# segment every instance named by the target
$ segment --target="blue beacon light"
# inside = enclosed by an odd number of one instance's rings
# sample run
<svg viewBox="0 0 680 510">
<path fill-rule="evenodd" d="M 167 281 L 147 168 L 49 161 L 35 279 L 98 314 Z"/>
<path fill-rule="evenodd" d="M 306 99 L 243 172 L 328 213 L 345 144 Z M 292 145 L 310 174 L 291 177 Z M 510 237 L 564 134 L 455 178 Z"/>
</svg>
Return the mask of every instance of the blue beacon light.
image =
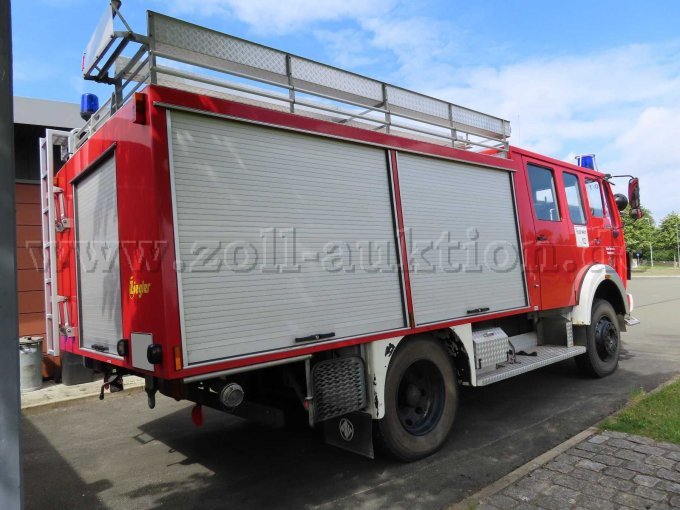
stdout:
<svg viewBox="0 0 680 510">
<path fill-rule="evenodd" d="M 81 108 L 80 115 L 85 121 L 89 120 L 92 115 L 99 109 L 99 102 L 98 98 L 95 94 L 87 93 L 81 95 Z"/>
<path fill-rule="evenodd" d="M 577 165 L 581 167 L 590 169 L 595 170 L 595 154 L 588 154 L 586 155 L 582 155 L 576 156 Z"/>
</svg>

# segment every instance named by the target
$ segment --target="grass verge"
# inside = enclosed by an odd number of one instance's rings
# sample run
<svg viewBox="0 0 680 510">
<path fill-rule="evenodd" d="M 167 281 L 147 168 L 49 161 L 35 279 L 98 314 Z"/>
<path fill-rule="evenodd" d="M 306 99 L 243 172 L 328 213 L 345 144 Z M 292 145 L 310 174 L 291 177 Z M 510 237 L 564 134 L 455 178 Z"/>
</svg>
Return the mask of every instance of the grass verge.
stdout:
<svg viewBox="0 0 680 510">
<path fill-rule="evenodd" d="M 647 394 L 642 389 L 633 393 L 630 403 L 619 413 L 607 419 L 601 424 L 601 428 L 649 437 L 658 441 L 665 441 L 680 444 L 680 378 L 657 391 Z"/>
<path fill-rule="evenodd" d="M 680 276 L 680 268 L 676 268 L 671 266 L 656 266 L 652 267 L 648 266 L 641 266 L 643 267 L 633 268 L 632 271 L 633 276 L 638 275 L 647 275 L 670 276 Z"/>
</svg>

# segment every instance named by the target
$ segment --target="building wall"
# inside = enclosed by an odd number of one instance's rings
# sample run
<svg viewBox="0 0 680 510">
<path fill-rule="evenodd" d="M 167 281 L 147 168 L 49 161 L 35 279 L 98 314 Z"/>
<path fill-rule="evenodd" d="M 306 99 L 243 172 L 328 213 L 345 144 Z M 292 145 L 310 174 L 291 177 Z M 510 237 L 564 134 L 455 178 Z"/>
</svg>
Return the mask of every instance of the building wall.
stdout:
<svg viewBox="0 0 680 510">
<path fill-rule="evenodd" d="M 40 197 L 40 187 L 38 183 L 19 183 L 15 184 L 17 236 L 17 280 L 18 286 L 19 336 L 44 336 L 45 330 L 43 272 Z M 59 359 L 43 354 L 43 377 L 50 378 L 54 376 L 55 370 L 59 365 Z"/>
<path fill-rule="evenodd" d="M 17 180 L 39 182 L 40 161 L 39 158 L 39 147 L 38 142 L 39 138 L 45 136 L 45 126 L 39 126 L 19 124 L 14 124 L 15 154 L 15 175 Z"/>
</svg>

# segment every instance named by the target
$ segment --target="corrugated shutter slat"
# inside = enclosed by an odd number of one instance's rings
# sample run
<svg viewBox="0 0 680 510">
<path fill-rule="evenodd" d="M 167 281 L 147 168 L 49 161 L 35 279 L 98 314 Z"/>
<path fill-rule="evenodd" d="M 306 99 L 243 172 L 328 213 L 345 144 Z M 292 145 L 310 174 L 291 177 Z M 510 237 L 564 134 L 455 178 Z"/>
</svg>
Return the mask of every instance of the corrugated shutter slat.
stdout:
<svg viewBox="0 0 680 510">
<path fill-rule="evenodd" d="M 510 175 L 507 171 L 490 169 L 467 164 L 408 154 L 400 154 L 398 162 L 400 186 L 405 229 L 412 234 L 413 245 L 408 253 L 418 266 L 409 270 L 416 322 L 422 324 L 464 317 L 468 310 L 484 307 L 493 312 L 526 306 L 526 301 Z M 504 260 L 502 250 L 512 252 L 514 264 L 499 264 Z M 432 243 L 434 247 L 419 257 L 417 252 Z M 494 263 L 494 249 L 502 246 L 499 257 Z M 449 250 L 451 243 L 460 243 L 460 247 Z"/>
<path fill-rule="evenodd" d="M 184 270 L 178 275 L 182 291 L 183 337 L 190 364 L 293 346 L 295 338 L 333 331 L 336 339 L 400 328 L 404 323 L 399 271 L 369 272 L 359 268 L 359 254 L 354 252 L 357 243 L 372 241 L 389 247 L 390 264 L 395 265 L 397 260 L 386 154 L 382 149 L 188 113 L 171 112 L 171 144 L 179 254 Z M 274 262 L 272 253 L 264 254 L 261 230 L 295 228 L 295 250 L 299 272 L 263 272 L 261 268 Z M 258 259 L 252 270 L 240 271 L 211 259 L 205 266 L 198 258 L 197 245 L 213 246 L 220 242 L 220 256 L 231 242 L 256 249 Z M 353 272 L 330 272 L 322 263 L 325 244 L 331 242 L 349 243 L 357 269 Z M 277 251 L 279 264 L 290 252 Z M 321 260 L 304 256 L 321 252 Z M 196 271 L 201 265 L 209 271 Z"/>
<path fill-rule="evenodd" d="M 81 320 L 80 327 L 81 346 L 89 349 L 95 344 L 108 347 L 108 352 L 115 355 L 117 341 L 123 337 L 122 326 L 120 272 L 118 246 L 119 240 L 117 206 L 116 168 L 115 157 L 111 157 L 76 185 L 75 191 L 76 209 L 76 235 L 78 246 L 79 303 Z"/>
</svg>

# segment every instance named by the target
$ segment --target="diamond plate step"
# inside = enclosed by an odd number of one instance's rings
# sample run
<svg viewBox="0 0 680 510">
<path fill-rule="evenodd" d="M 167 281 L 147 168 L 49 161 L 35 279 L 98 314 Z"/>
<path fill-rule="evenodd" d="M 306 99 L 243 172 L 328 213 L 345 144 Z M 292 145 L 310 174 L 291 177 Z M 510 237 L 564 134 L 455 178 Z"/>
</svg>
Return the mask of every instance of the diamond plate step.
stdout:
<svg viewBox="0 0 680 510">
<path fill-rule="evenodd" d="M 625 322 L 627 326 L 632 326 L 640 324 L 640 320 L 630 315 L 629 315 L 625 317 Z"/>
<path fill-rule="evenodd" d="M 585 347 L 579 346 L 568 347 L 552 346 L 537 346 L 532 349 L 537 352 L 537 356 L 517 356 L 517 362 L 513 364 L 507 363 L 500 368 L 477 378 L 477 386 L 484 386 L 496 382 L 558 362 L 585 353 Z"/>
</svg>

